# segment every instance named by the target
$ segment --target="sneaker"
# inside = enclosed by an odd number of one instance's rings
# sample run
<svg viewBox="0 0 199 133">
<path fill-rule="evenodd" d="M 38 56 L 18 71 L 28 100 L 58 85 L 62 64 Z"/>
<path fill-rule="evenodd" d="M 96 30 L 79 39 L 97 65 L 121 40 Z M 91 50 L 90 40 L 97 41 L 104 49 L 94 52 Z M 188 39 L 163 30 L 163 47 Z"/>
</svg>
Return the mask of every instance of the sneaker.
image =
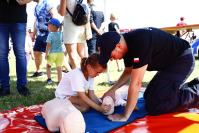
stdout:
<svg viewBox="0 0 199 133">
<path fill-rule="evenodd" d="M 0 93 L 0 97 L 7 96 L 10 94 L 10 89 L 5 89 L 1 88 Z"/>
<path fill-rule="evenodd" d="M 69 72 L 70 71 L 64 70 L 61 71 L 65 73 Z"/>
<path fill-rule="evenodd" d="M 17 87 L 17 89 L 20 95 L 27 96 L 31 95 L 30 94 L 30 93 L 27 87 L 25 86 L 20 86 L 22 87 Z"/>
<path fill-rule="evenodd" d="M 36 72 L 30 77 L 38 77 L 43 75 L 45 73 L 41 72 Z"/>
<path fill-rule="evenodd" d="M 115 81 L 109 81 L 108 84 L 109 85 L 111 86 L 115 84 L 117 82 Z"/>
<path fill-rule="evenodd" d="M 47 84 L 52 84 L 54 82 L 50 79 L 51 78 L 47 79 Z"/>
</svg>

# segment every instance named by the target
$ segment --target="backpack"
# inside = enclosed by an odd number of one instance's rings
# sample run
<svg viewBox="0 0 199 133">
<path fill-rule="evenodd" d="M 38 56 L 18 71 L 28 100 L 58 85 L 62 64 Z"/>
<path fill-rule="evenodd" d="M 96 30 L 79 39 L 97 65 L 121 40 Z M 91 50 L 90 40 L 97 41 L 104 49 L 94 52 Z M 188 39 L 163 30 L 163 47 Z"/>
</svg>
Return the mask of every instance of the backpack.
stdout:
<svg viewBox="0 0 199 133">
<path fill-rule="evenodd" d="M 87 7 L 84 3 L 83 5 L 82 2 L 84 0 L 77 0 L 76 3 L 77 1 L 73 14 L 68 10 L 68 7 L 67 10 L 68 12 L 72 18 L 72 22 L 76 25 L 79 26 L 84 25 L 88 22 L 89 12 Z"/>
</svg>

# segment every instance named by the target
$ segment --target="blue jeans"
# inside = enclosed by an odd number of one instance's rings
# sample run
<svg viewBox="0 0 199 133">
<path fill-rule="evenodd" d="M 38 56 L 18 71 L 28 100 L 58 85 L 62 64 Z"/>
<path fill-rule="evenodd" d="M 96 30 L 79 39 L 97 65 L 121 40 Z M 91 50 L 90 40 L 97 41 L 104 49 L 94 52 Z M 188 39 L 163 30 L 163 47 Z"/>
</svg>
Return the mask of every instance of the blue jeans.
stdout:
<svg viewBox="0 0 199 133">
<path fill-rule="evenodd" d="M 90 55 L 94 53 L 96 53 L 96 45 L 97 39 L 98 38 L 95 37 L 91 38 L 91 39 L 87 41 L 88 51 L 89 56 Z"/>
<path fill-rule="evenodd" d="M 1 88 L 5 89 L 9 89 L 10 88 L 9 79 L 10 81 L 9 72 L 9 64 L 8 60 L 9 46 L 9 36 L 11 37 L 13 44 L 13 49 L 16 59 L 16 65 L 17 83 L 17 87 L 23 86 L 26 85 L 27 81 L 27 63 L 25 53 L 25 45 L 26 27 L 26 23 L 0 23 L 0 74 Z"/>
</svg>

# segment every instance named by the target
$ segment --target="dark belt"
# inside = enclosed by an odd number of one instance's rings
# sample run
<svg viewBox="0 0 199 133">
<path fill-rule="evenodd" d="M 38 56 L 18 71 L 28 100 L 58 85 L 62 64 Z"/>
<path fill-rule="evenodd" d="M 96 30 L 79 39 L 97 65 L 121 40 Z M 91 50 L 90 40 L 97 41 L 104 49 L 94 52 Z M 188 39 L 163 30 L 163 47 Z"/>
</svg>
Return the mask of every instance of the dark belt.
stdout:
<svg viewBox="0 0 199 133">
<path fill-rule="evenodd" d="M 192 48 L 189 48 L 185 50 L 181 55 L 182 56 L 189 55 L 187 54 L 192 54 Z"/>
</svg>

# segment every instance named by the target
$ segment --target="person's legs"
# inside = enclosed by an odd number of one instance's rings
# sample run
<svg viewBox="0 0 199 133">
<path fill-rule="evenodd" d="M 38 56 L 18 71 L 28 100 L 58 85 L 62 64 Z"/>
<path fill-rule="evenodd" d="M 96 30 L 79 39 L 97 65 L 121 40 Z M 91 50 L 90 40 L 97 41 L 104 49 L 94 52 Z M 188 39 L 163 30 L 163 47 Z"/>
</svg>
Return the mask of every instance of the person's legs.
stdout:
<svg viewBox="0 0 199 133">
<path fill-rule="evenodd" d="M 41 63 L 42 63 L 42 53 L 38 51 L 34 51 L 35 62 L 36 72 L 39 72 Z"/>
<path fill-rule="evenodd" d="M 9 80 L 10 80 L 9 73 L 9 65 L 8 61 L 9 45 L 9 28 L 10 24 L 4 24 L 0 23 L 0 74 L 1 88 L 2 90 L 0 91 L 8 92 L 10 91 L 10 87 Z"/>
<path fill-rule="evenodd" d="M 52 65 L 48 64 L 46 66 L 47 77 L 47 81 L 49 79 L 51 79 L 51 66 Z"/>
<path fill-rule="evenodd" d="M 36 70 L 34 74 L 33 73 L 32 77 L 37 77 L 43 75 L 42 71 L 41 73 L 40 71 L 40 67 L 42 63 L 42 52 L 45 52 L 46 46 L 47 45 L 46 40 L 47 36 L 37 36 L 34 47 L 33 51 L 34 49 L 35 64 Z"/>
<path fill-rule="evenodd" d="M 178 109 L 185 110 L 191 108 L 195 108 L 197 107 L 198 109 L 199 105 L 199 78 L 196 78 L 192 80 L 191 81 L 184 84 L 180 89 L 180 106 L 182 106 Z"/>
<path fill-rule="evenodd" d="M 71 68 L 74 69 L 78 66 L 79 66 L 80 60 L 79 62 L 79 58 L 77 52 L 77 45 L 75 44 L 66 44 L 66 49 L 69 56 L 70 64 L 71 64 Z"/>
<path fill-rule="evenodd" d="M 87 41 L 88 50 L 88 54 L 91 55 L 92 53 L 96 53 L 96 43 L 97 39 L 95 38 L 91 38 L 91 39 Z"/>
<path fill-rule="evenodd" d="M 87 56 L 85 54 L 86 44 L 85 43 L 77 43 L 77 52 L 79 56 L 81 59 Z"/>
<path fill-rule="evenodd" d="M 62 67 L 64 59 L 64 53 L 58 53 L 54 54 L 56 55 L 56 60 L 55 61 L 57 70 L 57 74 L 58 82 L 60 82 L 62 77 Z"/>
<path fill-rule="evenodd" d="M 150 82 L 147 87 L 146 92 L 145 90 L 144 96 L 146 104 L 146 108 L 150 115 L 159 115 L 159 114 L 172 112 L 178 110 L 179 106 L 181 106 L 180 101 L 180 88 L 184 82 L 186 80 L 193 70 L 194 64 L 194 60 L 192 54 L 187 54 L 189 55 L 182 56 L 172 65 L 163 71 L 159 71 Z"/>
<path fill-rule="evenodd" d="M 16 65 L 17 81 L 17 86 L 25 86 L 27 83 L 27 63 L 25 51 L 25 45 L 26 29 L 26 24 L 24 23 L 17 23 L 12 26 L 11 36 L 13 43 L 13 48 L 16 59 Z"/>
<path fill-rule="evenodd" d="M 72 70 L 71 69 L 69 62 L 67 51 L 65 49 L 64 56 L 63 66 L 65 70 L 65 72 Z"/>
<path fill-rule="evenodd" d="M 30 93 L 27 87 L 26 88 L 27 80 L 27 62 L 25 52 L 25 46 L 26 28 L 26 23 L 15 23 L 17 24 L 13 24 L 11 28 L 11 36 L 13 43 L 13 48 L 16 59 L 16 64 L 17 82 L 17 89 L 20 95 L 28 96 Z"/>
</svg>

